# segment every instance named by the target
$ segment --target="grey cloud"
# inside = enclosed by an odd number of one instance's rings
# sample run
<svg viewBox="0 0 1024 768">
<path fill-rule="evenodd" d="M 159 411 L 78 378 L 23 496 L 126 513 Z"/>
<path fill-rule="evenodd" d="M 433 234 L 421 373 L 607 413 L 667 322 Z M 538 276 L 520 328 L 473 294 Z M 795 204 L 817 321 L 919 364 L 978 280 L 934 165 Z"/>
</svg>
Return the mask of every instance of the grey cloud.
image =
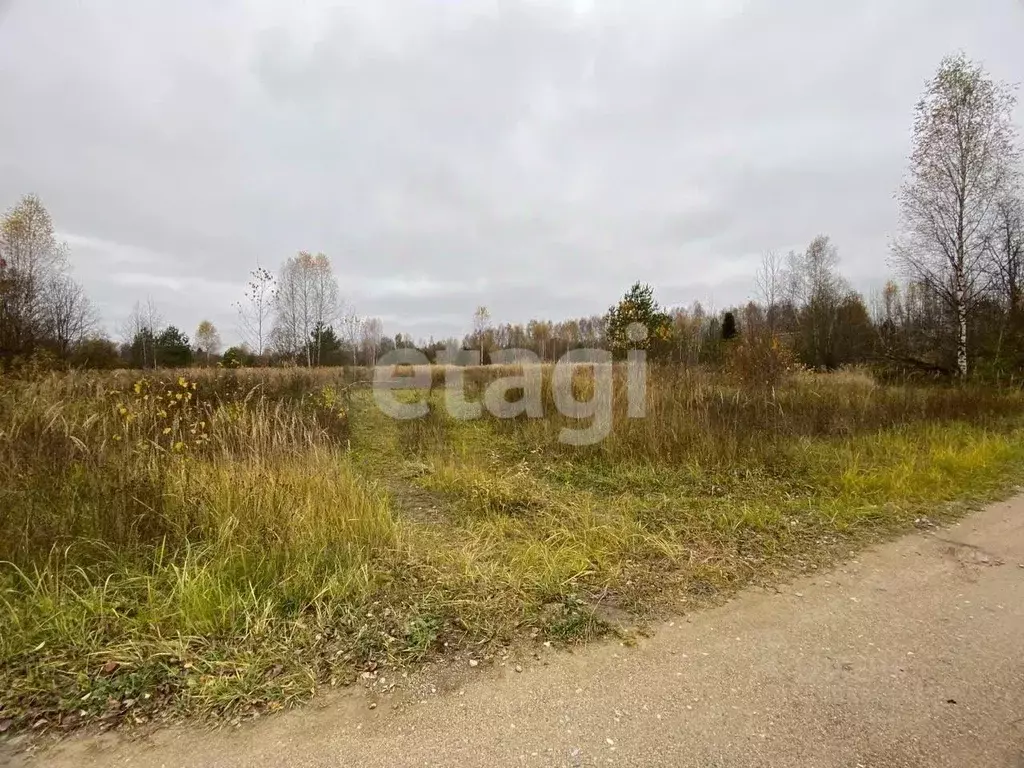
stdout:
<svg viewBox="0 0 1024 768">
<path fill-rule="evenodd" d="M 942 55 L 958 48 L 984 60 L 996 76 L 1014 80 L 1024 69 L 1024 11 L 1016 0 L 990 0 L 983 9 L 951 0 L 871 0 L 846 6 L 807 0 L 670 3 L 653 0 L 477 0 L 440 4 L 427 0 L 284 4 L 268 0 L 54 3 L 15 0 L 0 18 L 0 82 L 5 118 L 0 124 L 0 204 L 38 191 L 69 240 L 78 271 L 113 328 L 135 300 L 152 294 L 170 320 L 189 330 L 208 315 L 230 339 L 246 273 L 258 260 L 272 266 L 300 248 L 330 253 L 348 299 L 362 312 L 387 318 L 387 331 L 442 335 L 466 332 L 474 305 L 487 304 L 498 322 L 599 313 L 636 278 L 653 283 L 666 304 L 711 298 L 720 306 L 746 298 L 760 252 L 801 247 L 818 232 L 829 232 L 840 248 L 847 274 L 861 288 L 876 284 L 886 270 L 886 243 L 896 221 L 892 198 L 907 155 L 912 104 Z"/>
</svg>

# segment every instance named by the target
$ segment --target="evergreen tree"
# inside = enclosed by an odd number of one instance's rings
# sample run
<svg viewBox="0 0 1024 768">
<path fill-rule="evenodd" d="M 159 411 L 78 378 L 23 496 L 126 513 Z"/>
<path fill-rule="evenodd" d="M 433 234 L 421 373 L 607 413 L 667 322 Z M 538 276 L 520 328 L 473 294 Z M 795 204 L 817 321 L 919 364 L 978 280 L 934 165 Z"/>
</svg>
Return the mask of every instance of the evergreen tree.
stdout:
<svg viewBox="0 0 1024 768">
<path fill-rule="evenodd" d="M 612 352 L 618 357 L 624 356 L 629 349 L 643 349 L 657 356 L 666 351 L 670 345 L 672 324 L 670 316 L 658 305 L 653 296 L 652 286 L 636 282 L 618 303 L 610 308 L 606 316 L 606 334 Z"/>
<path fill-rule="evenodd" d="M 155 345 L 157 358 L 161 366 L 172 367 L 187 367 L 192 363 L 193 355 L 189 337 L 174 326 L 169 326 L 156 337 Z"/>
<path fill-rule="evenodd" d="M 722 338 L 725 342 L 731 340 L 737 337 L 739 333 L 738 330 L 735 316 L 733 312 L 729 311 L 724 314 L 722 325 Z"/>
</svg>

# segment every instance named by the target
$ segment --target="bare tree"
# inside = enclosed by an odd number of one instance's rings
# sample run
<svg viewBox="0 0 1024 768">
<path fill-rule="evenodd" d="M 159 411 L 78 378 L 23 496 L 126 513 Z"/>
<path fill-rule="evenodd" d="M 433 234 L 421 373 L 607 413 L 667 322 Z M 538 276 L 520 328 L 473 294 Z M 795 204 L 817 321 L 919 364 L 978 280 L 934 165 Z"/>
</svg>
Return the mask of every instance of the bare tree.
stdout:
<svg viewBox="0 0 1024 768">
<path fill-rule="evenodd" d="M 69 355 L 73 346 L 78 343 L 95 330 L 98 323 L 97 313 L 80 285 L 67 275 L 56 275 L 49 280 L 46 292 L 46 333 L 59 354 L 64 358 Z"/>
<path fill-rule="evenodd" d="M 763 254 L 761 263 L 755 278 L 758 296 L 763 306 L 767 327 L 770 333 L 775 333 L 776 329 L 779 301 L 781 300 L 784 286 L 784 269 L 783 262 L 779 254 L 770 249 Z"/>
<path fill-rule="evenodd" d="M 988 259 L 993 281 L 993 288 L 1011 316 L 1016 316 L 1021 309 L 1024 296 L 1024 199 L 1015 191 L 999 200 L 995 206 L 994 229 L 988 241 Z"/>
<path fill-rule="evenodd" d="M 246 286 L 244 301 L 238 304 L 240 330 L 244 340 L 260 359 L 264 356 L 269 339 L 276 292 L 275 277 L 266 269 L 258 265 L 250 274 L 250 279 Z"/>
<path fill-rule="evenodd" d="M 365 358 L 368 366 L 372 367 L 375 366 L 378 352 L 383 336 L 383 322 L 378 318 L 366 318 L 361 325 L 361 340 Z"/>
<path fill-rule="evenodd" d="M 315 364 L 319 366 L 322 347 L 321 334 L 338 319 L 341 309 L 339 286 L 327 256 L 319 252 L 313 259 L 311 267 L 313 324 L 315 339 Z"/>
<path fill-rule="evenodd" d="M 910 167 L 898 197 L 901 213 L 902 235 L 894 242 L 893 255 L 896 264 L 909 278 L 925 285 L 939 297 L 954 320 L 956 369 L 962 377 L 968 373 L 968 327 L 977 304 L 990 284 L 986 263 L 986 241 L 992 231 L 997 205 L 1007 188 L 1017 156 L 1016 133 L 1011 117 L 1016 98 L 1009 86 L 991 80 L 983 68 L 960 55 L 945 58 L 917 104 Z"/>
<path fill-rule="evenodd" d="M 815 237 L 803 253 L 790 252 L 785 273 L 786 298 L 796 309 L 799 323 L 801 355 L 806 363 L 819 367 L 829 367 L 833 365 L 834 335 L 838 309 L 847 286 L 838 272 L 838 251 L 825 234 Z"/>
<path fill-rule="evenodd" d="M 542 362 L 547 360 L 548 346 L 552 333 L 552 325 L 551 321 L 545 320 L 530 320 L 527 325 L 526 332 L 531 348 L 538 353 Z"/>
<path fill-rule="evenodd" d="M 340 308 L 338 285 L 327 256 L 321 253 L 314 255 L 304 251 L 286 261 L 281 270 L 274 302 L 275 318 L 273 333 L 277 347 L 287 354 L 304 356 L 307 365 L 311 366 L 319 362 L 321 332 L 336 319 Z"/>
<path fill-rule="evenodd" d="M 121 325 L 119 330 L 124 346 L 131 351 L 131 355 L 135 364 L 144 368 L 157 366 L 157 350 L 156 339 L 160 335 L 163 319 L 151 297 L 145 303 L 136 302 L 129 316 Z"/>
<path fill-rule="evenodd" d="M 890 279 L 884 285 L 881 289 L 872 292 L 870 301 L 872 319 L 882 347 L 889 354 L 898 341 L 898 334 L 901 329 L 903 309 L 900 288 L 896 282 Z"/>
<path fill-rule="evenodd" d="M 487 361 L 487 353 L 486 349 L 487 335 L 491 325 L 491 318 L 490 313 L 486 306 L 481 305 L 476 308 L 473 317 L 473 344 L 480 354 L 481 363 Z"/>
<path fill-rule="evenodd" d="M 274 315 L 272 331 L 273 343 L 278 352 L 297 357 L 302 353 L 304 347 L 308 348 L 305 342 L 308 338 L 308 328 L 311 322 L 308 313 L 308 302 L 301 272 L 294 259 L 289 259 L 280 273 L 274 300 Z"/>
<path fill-rule="evenodd" d="M 352 366 L 358 365 L 358 356 L 359 346 L 362 339 L 362 332 L 363 320 L 358 316 L 354 310 L 343 310 L 339 321 L 340 337 L 343 346 L 348 348 L 352 356 Z"/>
<path fill-rule="evenodd" d="M 46 336 L 49 311 L 48 290 L 61 284 L 58 279 L 68 274 L 67 247 L 56 239 L 52 219 L 38 197 L 28 194 L 0 220 L 0 352 L 10 354 L 29 352 Z"/>
<path fill-rule="evenodd" d="M 989 237 L 987 247 L 987 267 L 989 271 L 993 296 L 1002 311 L 994 346 L 990 346 L 988 351 L 993 354 L 997 365 L 1001 367 L 1005 353 L 1009 352 L 1009 361 L 1016 361 L 1017 366 L 1024 363 L 1024 198 L 1018 185 L 1014 184 L 1009 192 L 996 203 L 994 217 L 994 230 Z"/>
</svg>

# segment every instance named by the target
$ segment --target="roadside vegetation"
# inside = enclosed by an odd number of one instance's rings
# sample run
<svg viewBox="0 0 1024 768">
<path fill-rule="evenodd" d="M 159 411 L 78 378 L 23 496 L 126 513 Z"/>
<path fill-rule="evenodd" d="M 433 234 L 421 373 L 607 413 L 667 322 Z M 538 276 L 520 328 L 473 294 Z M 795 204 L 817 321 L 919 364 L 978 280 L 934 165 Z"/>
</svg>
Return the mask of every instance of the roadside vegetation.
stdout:
<svg viewBox="0 0 1024 768">
<path fill-rule="evenodd" d="M 910 163 L 898 199 L 901 226 L 890 255 L 896 279 L 867 300 L 841 276 L 838 247 L 824 233 L 785 256 L 767 250 L 752 280 L 756 300 L 723 310 L 659 306 L 651 286 L 638 281 L 603 314 L 573 319 L 493 322 L 487 307 L 477 307 L 468 336 L 438 340 L 385 335 L 380 319 L 358 317 L 345 303 L 329 257 L 302 250 L 273 271 L 257 266 L 240 295 L 238 344 L 221 353 L 221 334 L 211 321 L 200 321 L 192 337 L 163 319 L 155 301 L 139 302 L 119 326 L 120 344 L 106 337 L 43 202 L 28 194 L 0 220 L 0 734 L 195 715 L 233 719 L 278 709 L 358 677 L 441 654 L 486 654 L 494 645 L 520 641 L 578 642 L 660 614 L 715 602 L 747 583 L 769 583 L 822 566 L 884 536 L 943 521 L 970 505 L 1011 491 L 1024 470 L 1024 203 L 1013 90 L 961 55 L 944 59 L 916 107 Z M 554 363 L 579 350 L 603 350 L 615 386 L 603 387 L 596 367 L 572 368 L 571 393 L 611 414 L 606 437 L 588 445 L 567 445 L 560 432 L 589 424 L 556 408 Z M 460 372 L 466 399 L 480 402 L 495 380 L 528 371 L 542 376 L 538 414 L 464 419 L 448 406 L 447 376 Z M 369 373 L 391 353 L 406 354 L 407 374 L 427 365 L 426 386 L 391 393 L 428 406 L 420 419 L 394 420 L 377 407 Z M 646 357 L 645 417 L 630 411 L 628 361 Z M 456 370 L 438 364 L 442 353 L 465 358 Z M 528 395 L 526 386 L 503 394 L 506 404 Z"/>
<path fill-rule="evenodd" d="M 51 374 L 0 378 L 0 721 L 6 730 L 73 727 L 88 722 L 142 722 L 158 715 L 204 714 L 232 718 L 280 708 L 369 670 L 407 663 L 433 654 L 522 639 L 571 642 L 599 635 L 624 620 L 716 600 L 743 585 L 813 568 L 926 516 L 933 521 L 1010 488 L 1024 466 L 1024 397 L 1018 389 L 878 383 L 866 372 L 789 373 L 772 389 L 743 384 L 732 376 L 666 366 L 651 369 L 645 419 L 627 419 L 621 380 L 615 388 L 613 434 L 593 447 L 571 447 L 557 441 L 563 425 L 545 386 L 545 418 L 457 420 L 443 406 L 442 371 L 435 371 L 433 391 L 401 393 L 432 404 L 425 419 L 394 421 L 378 410 L 365 383 L 326 370 L 180 371 Z M 510 370 L 487 365 L 466 372 L 467 398 Z M 587 389 L 587 369 L 578 370 L 578 386 Z"/>
</svg>

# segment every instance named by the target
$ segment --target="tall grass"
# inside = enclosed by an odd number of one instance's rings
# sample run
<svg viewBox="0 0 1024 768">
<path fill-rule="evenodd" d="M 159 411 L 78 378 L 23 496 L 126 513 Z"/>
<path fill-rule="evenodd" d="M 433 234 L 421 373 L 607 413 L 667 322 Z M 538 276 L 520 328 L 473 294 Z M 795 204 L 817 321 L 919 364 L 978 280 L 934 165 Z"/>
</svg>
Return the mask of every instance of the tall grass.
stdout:
<svg viewBox="0 0 1024 768">
<path fill-rule="evenodd" d="M 211 695 L 222 688 L 240 695 L 222 676 L 260 689 L 261 676 L 281 666 L 274 679 L 290 669 L 307 696 L 314 681 L 286 644 L 302 649 L 297 630 L 312 611 L 312 627 L 351 612 L 369 600 L 380 575 L 389 573 L 398 541 L 397 526 L 385 499 L 354 473 L 344 447 L 348 414 L 336 384 L 278 376 L 241 381 L 234 375 L 193 380 L 184 374 L 153 380 L 70 376 L 4 384 L 0 389 L 0 562 L 0 688 L 10 692 L 0 716 L 72 719 L 107 714 L 109 696 L 89 695 L 97 689 L 118 691 L 117 702 L 155 695 L 181 704 L 202 696 L 228 709 L 234 699 Z M 114 679 L 101 673 L 112 665 L 125 670 Z"/>
<path fill-rule="evenodd" d="M 1024 393 L 1019 389 L 1000 389 L 983 385 L 881 386 L 861 369 L 828 374 L 799 373 L 789 376 L 782 385 L 768 389 L 736 385 L 718 374 L 700 369 L 669 366 L 652 367 L 648 373 L 644 418 L 629 418 L 625 369 L 616 365 L 610 402 L 600 404 L 611 412 L 614 428 L 608 438 L 591 447 L 558 446 L 556 438 L 561 427 L 586 425 L 560 415 L 553 395 L 551 366 L 543 367 L 543 420 L 515 419 L 505 420 L 488 417 L 493 425 L 507 434 L 520 435 L 539 446 L 575 455 L 598 456 L 614 461 L 639 460 L 662 464 L 693 462 L 718 467 L 771 459 L 780 448 L 800 439 L 841 439 L 915 423 L 960 421 L 983 427 L 1000 428 L 1024 412 Z M 465 369 L 467 389 L 478 396 L 494 380 L 522 371 L 512 366 L 488 366 Z M 580 365 L 574 373 L 575 395 L 582 401 L 594 395 L 593 368 Z M 443 369 L 434 372 L 433 392 L 443 387 Z"/>
<path fill-rule="evenodd" d="M 1024 464 L 1024 397 L 1015 390 L 879 385 L 863 373 L 791 376 L 774 389 L 744 387 L 704 371 L 651 368 L 644 419 L 629 419 L 621 373 L 607 405 L 613 416 L 613 432 L 597 445 L 576 448 L 558 442 L 559 429 L 580 424 L 557 414 L 548 367 L 543 370 L 543 419 L 456 419 L 443 409 L 443 369 L 430 371 L 431 390 L 401 396 L 428 399 L 430 414 L 419 421 L 391 421 L 373 406 L 364 371 L 200 371 L 55 375 L 30 381 L 0 378 L 0 722 L 66 727 L 92 720 L 148 719 L 159 713 L 238 713 L 279 707 L 367 669 L 482 640 L 512 637 L 525 625 L 560 640 L 601 632 L 619 611 L 713 599 L 752 578 L 821 563 L 861 541 L 900 529 L 922 512 L 940 517 L 947 502 L 990 496 L 1016 481 Z M 464 369 L 470 399 L 519 369 L 495 366 Z M 581 400 L 595 392 L 590 372 L 580 367 L 573 385 Z"/>
</svg>

